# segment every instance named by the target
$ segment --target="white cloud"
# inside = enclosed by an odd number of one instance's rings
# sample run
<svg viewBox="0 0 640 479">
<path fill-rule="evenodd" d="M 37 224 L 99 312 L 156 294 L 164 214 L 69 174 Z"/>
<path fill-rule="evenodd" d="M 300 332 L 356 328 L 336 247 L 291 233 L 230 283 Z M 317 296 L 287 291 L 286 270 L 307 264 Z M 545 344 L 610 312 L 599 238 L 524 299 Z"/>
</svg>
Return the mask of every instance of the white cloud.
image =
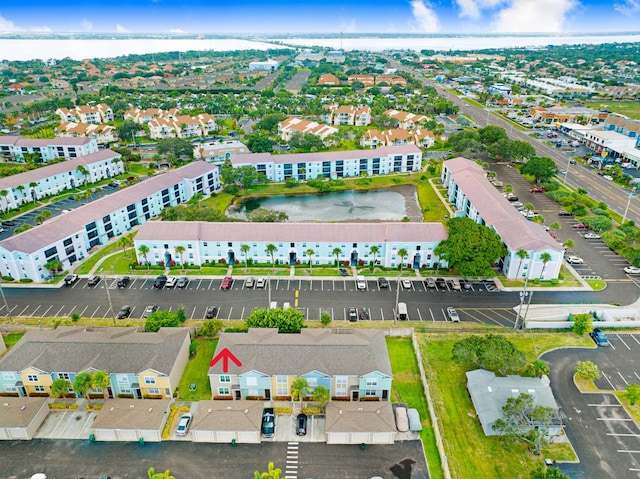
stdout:
<svg viewBox="0 0 640 479">
<path fill-rule="evenodd" d="M 4 18 L 4 17 L 0 16 L 0 32 L 17 32 L 24 31 L 45 32 L 49 32 L 52 30 L 46 26 L 39 26 L 27 28 L 23 28 L 18 26 L 14 24 L 14 22 Z"/>
<path fill-rule="evenodd" d="M 175 28 L 168 31 L 171 33 L 185 33 L 185 31 L 179 28 Z"/>
<path fill-rule="evenodd" d="M 519 33 L 532 32 L 562 32 L 565 18 L 567 12 L 578 4 L 577 0 L 512 0 L 510 5 L 497 13 L 494 22 L 495 30 L 499 32 Z"/>
<path fill-rule="evenodd" d="M 623 3 L 618 3 L 614 4 L 614 10 L 626 16 L 632 16 L 640 12 L 640 0 L 623 0 Z"/>
<path fill-rule="evenodd" d="M 494 8 L 499 5 L 507 2 L 509 0 L 455 0 L 460 10 L 459 16 L 462 17 L 479 18 L 481 15 L 481 10 L 486 9 Z"/>
<path fill-rule="evenodd" d="M 129 30 L 122 26 L 123 25 L 117 24 L 116 27 L 116 32 L 119 33 L 129 33 Z"/>
<path fill-rule="evenodd" d="M 410 5 L 411 5 L 412 13 L 419 29 L 424 32 L 431 33 L 435 33 L 438 29 L 438 18 L 430 3 L 423 0 L 411 0 Z"/>
<path fill-rule="evenodd" d="M 81 23 L 81 28 L 84 30 L 88 31 L 92 31 L 93 29 L 93 23 L 90 21 L 86 19 L 83 19 Z"/>
</svg>

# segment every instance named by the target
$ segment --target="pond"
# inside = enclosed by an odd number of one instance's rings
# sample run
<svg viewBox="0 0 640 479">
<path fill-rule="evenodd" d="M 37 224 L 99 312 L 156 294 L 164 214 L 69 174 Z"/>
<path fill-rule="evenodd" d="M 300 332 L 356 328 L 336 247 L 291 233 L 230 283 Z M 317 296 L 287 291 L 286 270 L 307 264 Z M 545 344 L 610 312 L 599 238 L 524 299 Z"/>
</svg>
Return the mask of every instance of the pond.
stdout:
<svg viewBox="0 0 640 479">
<path fill-rule="evenodd" d="M 284 211 L 288 216 L 288 222 L 337 222 L 360 221 L 401 221 L 404 217 L 408 217 L 413 221 L 422 221 L 415 187 L 411 185 L 361 192 L 352 190 L 347 191 L 322 194 L 295 196 L 286 196 L 282 195 L 263 198 L 251 199 L 237 206 L 230 207 L 227 211 L 227 215 L 234 218 L 246 219 L 246 213 L 261 207 L 271 210 Z"/>
</svg>

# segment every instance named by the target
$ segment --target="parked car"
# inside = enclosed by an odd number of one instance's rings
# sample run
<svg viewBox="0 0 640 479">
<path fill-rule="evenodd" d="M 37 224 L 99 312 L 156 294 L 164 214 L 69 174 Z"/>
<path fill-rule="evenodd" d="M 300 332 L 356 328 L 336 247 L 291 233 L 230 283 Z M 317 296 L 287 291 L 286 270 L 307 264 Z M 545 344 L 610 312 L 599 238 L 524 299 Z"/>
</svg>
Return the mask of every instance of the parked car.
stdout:
<svg viewBox="0 0 640 479">
<path fill-rule="evenodd" d="M 600 239 L 600 235 L 593 233 L 587 233 L 582 236 L 586 239 Z"/>
<path fill-rule="evenodd" d="M 563 217 L 572 217 L 576 214 L 574 212 L 566 211 L 560 211 L 558 214 L 558 216 Z"/>
<path fill-rule="evenodd" d="M 451 288 L 455 291 L 460 291 L 462 290 L 462 286 L 460 282 L 461 281 L 456 278 L 452 278 L 454 279 L 451 279 Z"/>
<path fill-rule="evenodd" d="M 208 306 L 205 313 L 205 318 L 208 319 L 212 319 L 216 317 L 217 317 L 218 308 L 215 306 Z"/>
<path fill-rule="evenodd" d="M 246 289 L 250 289 L 254 287 L 255 283 L 255 279 L 253 277 L 249 277 L 245 279 L 244 286 Z"/>
<path fill-rule="evenodd" d="M 437 278 L 435 281 L 438 288 L 446 288 L 446 280 L 443 278 Z"/>
<path fill-rule="evenodd" d="M 436 282 L 432 277 L 428 277 L 426 280 L 426 284 L 428 289 L 435 289 L 436 287 Z"/>
<path fill-rule="evenodd" d="M 131 313 L 131 307 L 128 305 L 124 305 L 120 310 L 117 315 L 117 319 L 124 319 L 128 318 Z"/>
<path fill-rule="evenodd" d="M 588 229 L 588 226 L 582 223 L 576 223 L 578 224 L 574 224 L 573 227 L 575 229 Z"/>
<path fill-rule="evenodd" d="M 389 283 L 387 279 L 383 277 L 379 277 L 381 278 L 378 278 L 378 285 L 380 289 L 384 289 L 389 288 Z"/>
<path fill-rule="evenodd" d="M 221 289 L 223 290 L 227 290 L 231 288 L 233 281 L 232 277 L 224 277 L 221 284 Z"/>
<path fill-rule="evenodd" d="M 156 278 L 153 285 L 154 288 L 161 289 L 166 285 L 167 281 L 167 277 L 164 275 L 160 275 L 156 277 Z"/>
<path fill-rule="evenodd" d="M 340 268 L 339 271 L 341 276 L 345 277 L 348 276 L 348 271 L 344 268 Z"/>
<path fill-rule="evenodd" d="M 628 274 L 636 275 L 640 274 L 640 268 L 633 266 L 629 266 L 624 268 L 624 272 Z"/>
<path fill-rule="evenodd" d="M 185 436 L 187 433 L 193 418 L 192 413 L 184 413 L 180 417 L 176 431 L 176 436 Z"/>
<path fill-rule="evenodd" d="M 178 281 L 179 280 L 175 277 L 168 277 L 165 286 L 165 288 L 174 288 L 176 285 Z"/>
<path fill-rule="evenodd" d="M 307 425 L 308 419 L 306 414 L 302 413 L 297 416 L 297 423 L 296 434 L 299 436 L 305 436 L 307 432 Z"/>
<path fill-rule="evenodd" d="M 613 177 L 609 175 L 603 175 L 603 177 L 604 179 L 609 181 L 613 181 Z"/>
<path fill-rule="evenodd" d="M 510 196 L 507 198 L 509 202 L 516 202 L 520 199 L 516 196 Z"/>
<path fill-rule="evenodd" d="M 605 333 L 598 328 L 594 328 L 594 329 L 590 334 L 591 337 L 594 341 L 597 346 L 609 346 L 609 342 L 607 337 Z"/>
<path fill-rule="evenodd" d="M 256 288 L 261 289 L 265 287 L 265 284 L 266 282 L 264 278 L 258 278 L 256 282 Z"/>
<path fill-rule="evenodd" d="M 96 275 L 95 275 L 88 280 L 88 286 L 94 286 L 98 284 L 100 282 L 101 278 L 100 276 Z"/>
<path fill-rule="evenodd" d="M 158 310 L 158 306 L 154 304 L 152 305 L 148 305 L 145 309 L 142 317 L 145 318 L 149 317 L 151 314 Z"/>
<path fill-rule="evenodd" d="M 362 320 L 369 320 L 369 314 L 368 310 L 364 307 L 362 307 L 361 309 L 360 307 L 359 319 Z"/>
<path fill-rule="evenodd" d="M 447 315 L 450 321 L 455 322 L 459 322 L 460 320 L 459 316 L 455 308 L 451 307 L 447 307 Z"/>
<path fill-rule="evenodd" d="M 275 434 L 275 416 L 273 408 L 265 408 L 263 412 L 262 421 L 262 433 L 265 438 L 272 438 Z"/>
<path fill-rule="evenodd" d="M 404 289 L 411 289 L 412 287 L 412 283 L 410 279 L 406 278 L 405 278 L 403 279 L 402 280 L 402 285 Z"/>
<path fill-rule="evenodd" d="M 181 289 L 185 289 L 189 282 L 189 279 L 186 277 L 182 277 L 178 279 L 176 286 Z"/>
<path fill-rule="evenodd" d="M 464 279 L 459 281 L 463 289 L 466 291 L 472 290 L 472 281 L 467 279 L 468 280 L 464 280 Z"/>
<path fill-rule="evenodd" d="M 15 226 L 15 222 L 11 220 L 3 220 L 1 223 L 2 226 L 10 227 Z"/>
<path fill-rule="evenodd" d="M 531 188 L 530 191 L 532 193 L 541 193 L 545 192 L 545 189 L 541 187 L 536 187 L 538 186 Z"/>
<path fill-rule="evenodd" d="M 358 321 L 358 317 L 357 308 L 353 307 L 350 307 L 348 311 L 348 318 L 350 322 L 356 322 Z"/>
<path fill-rule="evenodd" d="M 118 280 L 117 284 L 118 288 L 124 288 L 128 285 L 130 281 L 130 277 L 128 276 L 124 276 Z"/>
<path fill-rule="evenodd" d="M 566 259 L 567 262 L 571 264 L 583 264 L 584 262 L 585 261 L 581 258 L 577 256 L 568 256 Z"/>
<path fill-rule="evenodd" d="M 367 284 L 365 279 L 364 276 L 357 276 L 356 285 L 357 289 L 361 291 L 363 291 L 367 289 Z"/>
<path fill-rule="evenodd" d="M 64 282 L 66 286 L 73 285 L 79 278 L 80 277 L 76 274 L 69 274 L 71 275 L 67 275 L 64 279 Z"/>
</svg>

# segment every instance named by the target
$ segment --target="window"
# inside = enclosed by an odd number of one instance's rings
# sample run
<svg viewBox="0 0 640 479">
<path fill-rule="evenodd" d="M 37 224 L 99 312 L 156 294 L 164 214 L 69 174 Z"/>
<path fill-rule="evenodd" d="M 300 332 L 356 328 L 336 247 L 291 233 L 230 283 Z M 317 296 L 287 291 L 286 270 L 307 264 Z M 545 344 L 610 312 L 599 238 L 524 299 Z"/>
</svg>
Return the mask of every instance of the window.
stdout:
<svg viewBox="0 0 640 479">
<path fill-rule="evenodd" d="M 34 389 L 35 392 L 45 392 L 45 390 L 44 386 L 35 386 Z"/>
<path fill-rule="evenodd" d="M 310 388 L 315 388 L 318 384 L 318 378 L 307 378 L 307 383 Z"/>
<path fill-rule="evenodd" d="M 156 384 L 156 378 L 152 376 L 145 376 L 144 379 L 144 383 L 148 385 L 155 384 Z"/>
<path fill-rule="evenodd" d="M 246 385 L 249 386 L 257 386 L 257 378 L 255 377 L 247 377 L 246 380 Z"/>
<path fill-rule="evenodd" d="M 335 395 L 338 396 L 347 396 L 347 383 L 348 381 L 347 376 L 337 376 L 336 379 L 336 388 Z"/>
<path fill-rule="evenodd" d="M 68 373 L 57 373 L 59 378 L 67 380 L 70 380 L 70 374 Z"/>
<path fill-rule="evenodd" d="M 219 387 L 218 390 L 218 395 L 222 396 L 226 396 L 230 395 L 230 389 L 227 387 Z"/>
<path fill-rule="evenodd" d="M 377 395 L 375 390 L 365 390 L 365 397 L 375 397 Z"/>
<path fill-rule="evenodd" d="M 38 376 L 36 375 L 29 374 L 28 377 L 28 381 L 31 382 L 38 382 Z"/>
<path fill-rule="evenodd" d="M 219 382 L 224 383 L 230 383 L 230 376 L 228 375 L 220 375 L 219 378 Z"/>
<path fill-rule="evenodd" d="M 376 378 L 366 378 L 366 387 L 377 387 L 378 383 L 378 379 Z"/>
<path fill-rule="evenodd" d="M 288 387 L 288 380 L 287 376 L 278 375 L 277 377 L 276 375 L 276 390 L 277 390 L 276 394 L 279 396 L 285 396 L 289 394 Z"/>
<path fill-rule="evenodd" d="M 15 380 L 15 374 L 11 372 L 3 372 L 2 375 L 3 380 L 11 381 Z"/>
<path fill-rule="evenodd" d="M 148 390 L 148 394 L 153 395 L 159 395 L 160 393 L 160 389 L 158 388 L 149 388 Z"/>
</svg>

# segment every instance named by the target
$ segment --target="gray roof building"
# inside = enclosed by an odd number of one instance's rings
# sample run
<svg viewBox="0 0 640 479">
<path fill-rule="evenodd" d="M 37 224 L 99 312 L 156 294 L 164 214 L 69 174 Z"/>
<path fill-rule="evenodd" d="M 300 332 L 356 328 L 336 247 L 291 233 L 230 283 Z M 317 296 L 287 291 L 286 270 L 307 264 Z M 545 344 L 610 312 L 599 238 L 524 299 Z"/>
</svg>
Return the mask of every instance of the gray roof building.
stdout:
<svg viewBox="0 0 640 479">
<path fill-rule="evenodd" d="M 384 432 L 396 432 L 396 426 L 393 411 L 393 407 L 391 402 L 331 402 L 326 405 L 326 433 L 341 432 L 355 433 L 364 432 L 371 432 L 375 433 Z"/>
<path fill-rule="evenodd" d="M 192 431 L 260 431 L 264 403 L 260 401 L 243 400 L 231 401 L 218 401 L 209 400 L 205 401 L 199 401 L 197 412 L 194 416 L 191 428 Z"/>
</svg>

